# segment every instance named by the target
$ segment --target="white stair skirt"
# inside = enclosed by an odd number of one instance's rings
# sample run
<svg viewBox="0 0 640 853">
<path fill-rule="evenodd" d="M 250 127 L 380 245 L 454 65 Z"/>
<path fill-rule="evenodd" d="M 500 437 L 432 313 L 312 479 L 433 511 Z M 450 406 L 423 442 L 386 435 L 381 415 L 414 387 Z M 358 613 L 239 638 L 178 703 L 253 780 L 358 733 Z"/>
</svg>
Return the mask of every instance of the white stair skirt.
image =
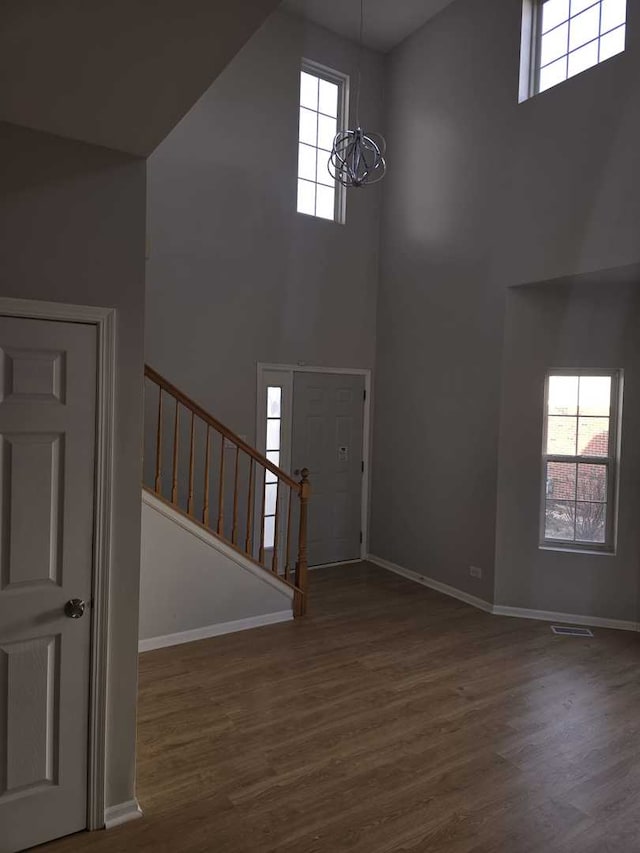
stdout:
<svg viewBox="0 0 640 853">
<path fill-rule="evenodd" d="M 142 527 L 139 649 L 144 651 L 292 619 L 293 590 L 213 535 L 145 490 L 142 497 Z"/>
</svg>

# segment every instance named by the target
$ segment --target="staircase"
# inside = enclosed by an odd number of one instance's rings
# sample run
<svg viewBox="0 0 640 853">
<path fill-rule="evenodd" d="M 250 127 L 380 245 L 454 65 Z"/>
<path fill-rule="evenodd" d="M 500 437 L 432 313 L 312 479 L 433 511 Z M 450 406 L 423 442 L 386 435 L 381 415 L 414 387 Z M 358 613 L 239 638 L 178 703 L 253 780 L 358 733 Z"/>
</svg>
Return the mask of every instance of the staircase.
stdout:
<svg viewBox="0 0 640 853">
<path fill-rule="evenodd" d="M 144 490 L 201 528 L 280 584 L 293 592 L 293 616 L 300 617 L 306 613 L 308 582 L 307 545 L 307 520 L 309 493 L 308 470 L 303 468 L 299 482 L 280 469 L 150 367 L 145 366 L 145 425 Z"/>
</svg>

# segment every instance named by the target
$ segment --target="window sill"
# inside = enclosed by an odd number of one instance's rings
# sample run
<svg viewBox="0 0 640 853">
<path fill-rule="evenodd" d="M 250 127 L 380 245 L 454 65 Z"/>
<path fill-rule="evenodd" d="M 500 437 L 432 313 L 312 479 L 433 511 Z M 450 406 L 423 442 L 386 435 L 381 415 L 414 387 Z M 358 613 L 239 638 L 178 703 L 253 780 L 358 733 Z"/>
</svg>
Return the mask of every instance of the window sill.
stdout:
<svg viewBox="0 0 640 853">
<path fill-rule="evenodd" d="M 595 556 L 616 557 L 616 551 L 609 549 L 593 549 L 578 547 L 573 547 L 566 545 L 561 545 L 539 544 L 539 550 L 543 551 L 564 552 L 578 555 L 579 554 Z"/>
<path fill-rule="evenodd" d="M 333 225 L 345 225 L 346 221 L 343 219 L 339 219 L 337 218 L 331 219 L 324 217 L 318 216 L 314 214 L 310 214 L 300 211 L 296 211 L 296 214 L 308 220 L 313 220 L 326 223 Z"/>
</svg>

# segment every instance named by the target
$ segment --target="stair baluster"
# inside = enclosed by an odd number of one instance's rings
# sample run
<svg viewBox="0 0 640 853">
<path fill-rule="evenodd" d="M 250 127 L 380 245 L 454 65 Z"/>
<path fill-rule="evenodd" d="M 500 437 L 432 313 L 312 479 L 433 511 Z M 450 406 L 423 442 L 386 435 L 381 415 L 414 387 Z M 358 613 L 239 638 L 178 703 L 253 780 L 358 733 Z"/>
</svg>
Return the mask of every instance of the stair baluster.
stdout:
<svg viewBox="0 0 640 853">
<path fill-rule="evenodd" d="M 174 402 L 171 486 L 171 505 L 268 572 L 293 589 L 295 617 L 306 613 L 308 580 L 307 543 L 309 487 L 308 470 L 303 468 L 299 482 L 271 462 L 147 365 L 144 378 L 158 393 L 158 408 L 146 409 L 147 415 L 153 419 L 155 410 L 156 423 L 145 424 L 145 434 L 153 449 L 155 468 L 152 472 L 145 465 L 146 488 L 162 500 L 166 500 L 162 493 L 163 428 L 166 396 Z M 226 449 L 235 450 L 233 495 L 228 508 L 232 515 L 229 534 L 225 529 Z M 189 430 L 190 437 L 188 470 L 181 473 L 180 454 L 182 418 L 181 407 L 190 415 Z M 275 511 L 269 509 L 274 525 L 273 542 L 265 543 L 266 482 L 276 486 Z M 218 475 L 217 501 L 217 515 L 212 526 L 210 492 L 211 479 Z M 220 438 L 220 452 L 218 464 L 214 463 L 212 441 L 215 434 Z M 299 507 L 299 522 L 297 530 L 294 521 L 294 504 L 297 500 Z M 294 573 L 291 567 L 291 556 L 297 540 L 297 556 Z M 205 434 L 204 447 L 198 437 Z M 202 481 L 202 492 L 194 487 Z M 259 540 L 255 528 L 259 524 Z M 183 429 L 185 443 L 187 429 Z"/>
<path fill-rule="evenodd" d="M 178 501 L 178 460 L 179 438 L 179 403 L 176 398 L 175 410 L 173 448 L 172 477 L 172 483 L 171 500 L 173 504 L 177 505 Z"/>
<path fill-rule="evenodd" d="M 205 526 L 209 527 L 209 512 L 210 476 L 210 461 L 211 445 L 210 428 L 207 424 L 204 475 L 203 504 L 202 521 Z"/>
</svg>

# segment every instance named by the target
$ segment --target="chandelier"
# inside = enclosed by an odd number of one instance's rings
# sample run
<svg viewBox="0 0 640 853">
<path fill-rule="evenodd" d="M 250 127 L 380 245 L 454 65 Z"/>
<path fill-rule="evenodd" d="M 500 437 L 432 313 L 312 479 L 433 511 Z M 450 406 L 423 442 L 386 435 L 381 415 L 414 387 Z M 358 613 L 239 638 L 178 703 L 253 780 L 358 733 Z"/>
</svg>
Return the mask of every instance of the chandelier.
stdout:
<svg viewBox="0 0 640 853">
<path fill-rule="evenodd" d="M 340 131 L 335 136 L 328 166 L 329 171 L 333 178 L 345 187 L 358 187 L 379 182 L 385 175 L 387 166 L 385 158 L 386 142 L 380 134 L 368 134 L 363 131 L 360 122 L 359 111 L 364 18 L 364 0 L 360 0 L 360 23 L 356 102 L 356 129 Z"/>
</svg>

